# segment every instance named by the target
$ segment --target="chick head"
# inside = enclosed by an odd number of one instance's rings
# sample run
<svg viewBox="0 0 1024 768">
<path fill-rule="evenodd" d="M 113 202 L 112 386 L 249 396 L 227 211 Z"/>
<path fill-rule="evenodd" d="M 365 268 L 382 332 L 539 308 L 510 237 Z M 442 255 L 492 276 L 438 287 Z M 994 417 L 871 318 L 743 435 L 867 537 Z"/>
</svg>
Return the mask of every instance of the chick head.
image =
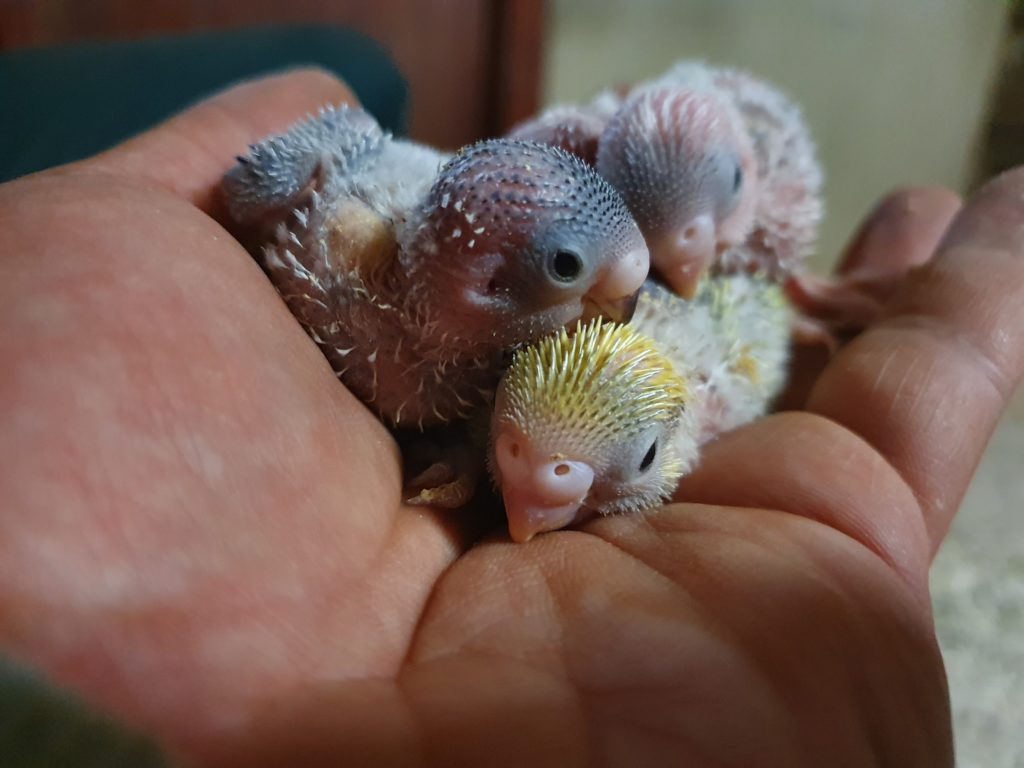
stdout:
<svg viewBox="0 0 1024 768">
<path fill-rule="evenodd" d="M 628 326 L 598 319 L 578 324 L 572 335 L 564 330 L 516 353 L 499 387 L 492 421 L 490 463 L 492 476 L 503 495 L 511 538 L 522 542 L 541 532 L 559 529 L 593 514 L 639 511 L 656 505 L 670 494 L 696 452 L 696 443 L 687 427 L 685 408 L 689 397 L 688 384 L 646 338 Z"/>
<path fill-rule="evenodd" d="M 452 334 L 477 336 L 509 346 L 540 338 L 580 318 L 603 316 L 618 320 L 628 320 L 649 267 L 649 256 L 645 241 L 619 194 L 589 166 L 563 150 L 537 143 L 504 139 L 480 142 L 460 151 L 442 170 L 428 197 L 426 219 L 419 232 L 419 250 L 427 253 L 430 268 L 423 275 L 445 298 L 445 321 L 452 323 Z"/>
<path fill-rule="evenodd" d="M 755 159 L 751 140 L 735 107 L 711 91 L 667 86 L 643 89 L 628 99 L 606 128 L 599 145 L 596 168 L 623 196 L 649 244 L 652 263 L 676 291 L 689 298 L 720 250 L 743 242 L 752 225 L 757 181 Z"/>
</svg>

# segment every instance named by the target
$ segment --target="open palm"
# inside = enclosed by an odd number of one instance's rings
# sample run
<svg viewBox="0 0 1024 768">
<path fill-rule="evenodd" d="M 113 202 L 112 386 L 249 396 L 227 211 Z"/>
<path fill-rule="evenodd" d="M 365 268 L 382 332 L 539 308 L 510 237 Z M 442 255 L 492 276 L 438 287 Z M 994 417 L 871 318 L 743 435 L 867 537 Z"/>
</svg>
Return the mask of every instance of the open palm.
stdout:
<svg viewBox="0 0 1024 768">
<path fill-rule="evenodd" d="M 719 439 L 679 490 L 678 503 L 649 516 L 610 518 L 513 546 L 483 510 L 451 514 L 400 505 L 400 456 L 386 431 L 337 381 L 248 255 L 218 223 L 217 179 L 244 147 L 321 104 L 346 98 L 343 87 L 323 74 L 305 71 L 238 87 L 103 156 L 0 187 L 0 346 L 5 372 L 0 379 L 0 646 L 122 718 L 154 731 L 174 750 L 204 761 L 237 764 L 426 764 L 951 765 L 949 705 L 927 597 L 927 568 L 1024 364 L 1024 174 L 1009 175 L 986 188 L 957 218 L 935 258 L 928 259 L 958 204 L 937 191 L 898 195 L 882 206 L 851 250 L 851 266 L 892 292 L 885 318 L 846 346 L 814 380 L 804 410 L 779 414 Z"/>
</svg>

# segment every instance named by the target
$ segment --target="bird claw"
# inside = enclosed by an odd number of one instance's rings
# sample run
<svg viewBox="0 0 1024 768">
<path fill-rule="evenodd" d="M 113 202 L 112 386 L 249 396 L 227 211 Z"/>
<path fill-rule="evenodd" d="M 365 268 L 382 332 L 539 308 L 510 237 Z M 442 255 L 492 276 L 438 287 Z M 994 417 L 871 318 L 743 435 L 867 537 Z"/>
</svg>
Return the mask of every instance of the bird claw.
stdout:
<svg viewBox="0 0 1024 768">
<path fill-rule="evenodd" d="M 413 478 L 407 484 L 409 488 L 425 489 L 435 487 L 453 482 L 456 478 L 457 474 L 454 468 L 450 463 L 442 461 L 437 461 L 432 464 Z"/>
</svg>

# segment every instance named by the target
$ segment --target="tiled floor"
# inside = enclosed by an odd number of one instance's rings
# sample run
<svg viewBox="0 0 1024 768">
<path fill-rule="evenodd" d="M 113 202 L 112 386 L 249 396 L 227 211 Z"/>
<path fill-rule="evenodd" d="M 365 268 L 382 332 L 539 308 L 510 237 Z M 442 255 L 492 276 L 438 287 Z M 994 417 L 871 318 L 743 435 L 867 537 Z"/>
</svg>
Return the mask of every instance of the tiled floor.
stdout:
<svg viewBox="0 0 1024 768">
<path fill-rule="evenodd" d="M 800 100 L 819 143 L 827 175 L 828 214 L 816 267 L 825 270 L 858 220 L 881 194 L 898 185 L 940 184 L 962 190 L 971 173 L 976 143 L 1004 30 L 1008 0 L 552 0 L 545 94 L 548 102 L 582 99 L 610 83 L 627 82 L 657 73 L 679 57 L 700 58 L 750 68 L 776 81 Z M 996 433 L 949 537 L 934 566 L 932 580 L 940 637 L 948 666 L 956 721 L 959 765 L 963 768 L 1024 768 L 1024 515 L 1024 397 L 1022 393 Z"/>
</svg>

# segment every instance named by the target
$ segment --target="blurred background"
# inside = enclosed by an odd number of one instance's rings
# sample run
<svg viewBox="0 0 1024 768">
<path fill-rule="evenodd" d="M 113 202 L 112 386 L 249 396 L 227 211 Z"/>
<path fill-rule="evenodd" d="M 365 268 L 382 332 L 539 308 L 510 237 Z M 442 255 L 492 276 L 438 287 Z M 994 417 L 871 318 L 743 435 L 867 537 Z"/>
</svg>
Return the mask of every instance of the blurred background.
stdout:
<svg viewBox="0 0 1024 768">
<path fill-rule="evenodd" d="M 92 153 L 164 117 L 216 87 L 269 69 L 314 62 L 340 73 L 385 126 L 448 148 L 500 132 L 549 103 L 583 100 L 608 85 L 649 77 L 683 56 L 742 66 L 774 80 L 803 104 L 826 169 L 828 212 L 815 267 L 826 271 L 857 222 L 884 192 L 901 185 L 944 185 L 965 193 L 999 170 L 1024 162 L 1024 3 L 1019 0 L 399 0 L 157 0 L 0 0 L 0 180 Z M 1020 396 L 999 428 L 931 576 L 938 624 L 951 682 L 959 765 L 974 768 L 1024 768 L 1024 431 L 1024 396 Z"/>
</svg>

